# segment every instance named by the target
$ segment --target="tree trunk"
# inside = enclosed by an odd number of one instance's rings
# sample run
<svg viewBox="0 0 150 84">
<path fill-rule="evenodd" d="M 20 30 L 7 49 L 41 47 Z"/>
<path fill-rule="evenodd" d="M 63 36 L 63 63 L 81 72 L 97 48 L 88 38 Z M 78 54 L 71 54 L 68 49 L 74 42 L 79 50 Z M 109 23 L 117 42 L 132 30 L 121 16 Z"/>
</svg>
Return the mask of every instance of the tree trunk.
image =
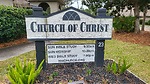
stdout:
<svg viewBox="0 0 150 84">
<path fill-rule="evenodd" d="M 141 31 L 144 31 L 145 23 L 146 16 L 147 12 L 147 8 L 146 6 L 143 12 L 143 19 Z"/>
<path fill-rule="evenodd" d="M 139 9 L 138 3 L 135 3 L 135 5 L 134 14 L 136 19 L 135 22 L 135 28 L 134 32 L 136 33 L 140 33 L 140 29 L 139 20 L 139 12 L 140 14 Z"/>
</svg>

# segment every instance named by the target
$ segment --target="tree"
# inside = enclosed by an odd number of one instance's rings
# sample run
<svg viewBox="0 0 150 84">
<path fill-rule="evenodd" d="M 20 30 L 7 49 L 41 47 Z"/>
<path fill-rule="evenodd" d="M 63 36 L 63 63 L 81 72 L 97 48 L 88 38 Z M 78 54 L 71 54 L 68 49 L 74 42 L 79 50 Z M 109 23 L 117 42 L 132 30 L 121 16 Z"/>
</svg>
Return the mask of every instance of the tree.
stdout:
<svg viewBox="0 0 150 84">
<path fill-rule="evenodd" d="M 135 28 L 134 32 L 137 33 L 141 32 L 140 31 L 139 20 L 140 8 L 140 4 L 141 0 L 127 0 L 127 1 L 130 5 L 134 5 L 131 7 L 134 7 L 134 15 L 136 19 L 135 20 Z"/>
<path fill-rule="evenodd" d="M 145 23 L 146 15 L 149 8 L 149 6 L 150 0 L 143 0 L 141 4 L 140 10 L 143 12 L 143 18 L 141 31 L 144 31 Z"/>
<path fill-rule="evenodd" d="M 73 3 L 74 0 L 64 0 L 65 4 L 65 7 L 70 7 Z"/>
<path fill-rule="evenodd" d="M 78 9 L 79 7 L 79 1 L 77 0 L 64 0 L 65 2 L 65 7 L 70 7 L 73 3 L 77 2 Z"/>
<path fill-rule="evenodd" d="M 87 6 L 93 13 L 95 13 L 94 15 L 96 15 L 96 13 L 97 8 L 101 8 L 102 7 L 102 3 L 103 3 L 107 0 L 82 0 L 82 4 Z"/>
<path fill-rule="evenodd" d="M 140 7 L 146 7 L 145 3 L 146 4 L 149 4 L 149 0 L 84 0 L 82 1 L 83 5 L 85 5 L 94 12 L 95 10 L 96 12 L 96 8 L 98 8 L 102 7 L 103 2 L 104 3 L 104 7 L 108 10 L 109 10 L 113 11 L 111 13 L 111 15 L 118 16 L 120 16 L 122 11 L 125 9 L 126 6 L 128 9 L 132 9 L 133 7 L 134 11 L 134 15 L 136 19 L 135 20 L 135 28 L 134 32 L 137 33 L 141 32 L 140 31 L 139 18 L 140 11 Z M 145 10 L 146 12 L 146 9 Z"/>
<path fill-rule="evenodd" d="M 91 10 L 96 13 L 97 8 L 99 8 L 103 7 L 107 9 L 108 12 L 109 10 L 110 15 L 116 16 L 120 16 L 121 15 L 120 11 L 123 11 L 125 9 L 126 3 L 125 4 L 126 0 L 82 0 L 82 4 L 85 5 Z"/>
<path fill-rule="evenodd" d="M 132 4 L 134 8 L 134 16 L 136 17 L 135 26 L 135 33 L 139 33 L 140 32 L 139 19 L 139 15 L 141 10 L 140 9 L 144 10 L 143 11 L 143 16 L 142 29 L 144 31 L 145 20 L 147 11 L 148 10 L 148 6 L 150 2 L 150 0 L 128 0 L 128 3 Z"/>
</svg>

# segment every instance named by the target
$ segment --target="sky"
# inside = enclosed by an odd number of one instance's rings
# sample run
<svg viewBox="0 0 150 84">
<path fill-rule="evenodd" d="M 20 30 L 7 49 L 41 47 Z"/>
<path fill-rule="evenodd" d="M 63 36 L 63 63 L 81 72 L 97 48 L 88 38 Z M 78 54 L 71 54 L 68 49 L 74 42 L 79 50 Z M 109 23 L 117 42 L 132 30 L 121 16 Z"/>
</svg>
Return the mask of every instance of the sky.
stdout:
<svg viewBox="0 0 150 84">
<path fill-rule="evenodd" d="M 82 6 L 82 2 L 81 1 L 83 0 L 77 0 L 76 1 L 75 3 L 70 6 L 72 6 L 76 8 L 78 8 L 78 5 L 79 3 L 79 8 L 81 8 Z M 87 8 L 87 7 L 83 5 L 84 10 L 85 9 Z M 77 5 L 77 1 L 78 1 L 78 3 Z"/>
</svg>

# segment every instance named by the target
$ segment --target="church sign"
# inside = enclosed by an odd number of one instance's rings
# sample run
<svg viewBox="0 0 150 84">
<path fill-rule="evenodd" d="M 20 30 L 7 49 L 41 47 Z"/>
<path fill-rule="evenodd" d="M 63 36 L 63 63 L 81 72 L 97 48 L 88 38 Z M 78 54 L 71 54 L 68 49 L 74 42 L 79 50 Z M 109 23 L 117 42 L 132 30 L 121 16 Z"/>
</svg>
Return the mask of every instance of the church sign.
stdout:
<svg viewBox="0 0 150 84">
<path fill-rule="evenodd" d="M 91 15 L 80 10 L 72 7 L 65 9 L 51 14 L 47 16 L 43 16 L 42 9 L 40 8 L 33 8 L 33 15 L 27 16 L 26 17 L 26 23 L 27 39 L 30 40 L 35 41 L 36 49 L 36 51 L 37 67 L 43 59 L 46 59 L 45 54 L 45 50 L 46 50 L 48 58 L 48 63 L 63 63 L 82 62 L 94 62 L 95 60 L 96 66 L 103 66 L 104 60 L 104 52 L 105 40 L 113 38 L 112 37 L 112 22 L 113 20 L 111 16 L 106 16 L 106 9 L 102 8 L 97 11 L 98 15 L 96 16 Z M 45 46 L 45 40 L 95 40 L 95 44 L 47 44 L 46 49 Z M 43 66 L 46 66 L 46 63 L 44 63 Z"/>
<path fill-rule="evenodd" d="M 75 8 L 71 8 L 67 10 L 65 10 L 60 12 L 55 14 L 55 13 L 50 15 L 46 17 L 35 17 L 37 18 L 30 17 L 26 17 L 27 38 L 32 40 L 36 40 L 38 39 L 43 40 L 50 39 L 48 40 L 69 39 L 110 39 L 112 35 L 112 18 L 107 17 L 101 18 L 93 16 L 90 15 L 86 13 L 86 14 L 82 12 L 79 10 L 73 9 Z"/>
</svg>

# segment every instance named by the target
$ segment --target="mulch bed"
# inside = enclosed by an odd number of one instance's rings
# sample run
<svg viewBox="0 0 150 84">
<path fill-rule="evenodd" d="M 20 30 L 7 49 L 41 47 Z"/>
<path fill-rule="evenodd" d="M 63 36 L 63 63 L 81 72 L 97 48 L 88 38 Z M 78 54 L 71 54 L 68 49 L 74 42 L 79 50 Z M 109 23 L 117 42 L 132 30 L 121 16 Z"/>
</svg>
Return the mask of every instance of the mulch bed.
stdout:
<svg viewBox="0 0 150 84">
<path fill-rule="evenodd" d="M 117 33 L 113 32 L 113 39 L 120 40 L 120 41 L 133 43 L 142 45 L 146 45 L 150 46 L 150 32 L 146 31 L 142 31 L 138 34 L 134 33 Z"/>
<path fill-rule="evenodd" d="M 96 67 L 94 63 L 76 63 L 60 64 L 48 64 L 46 70 L 43 71 L 38 78 L 36 82 L 36 84 L 68 84 L 69 81 L 77 81 L 82 80 L 86 83 L 84 84 L 146 84 L 138 78 L 134 76 L 134 75 L 127 71 L 123 74 L 119 75 L 112 74 L 111 72 L 106 71 L 105 65 L 106 67 L 108 64 L 108 63 L 110 64 L 114 61 L 110 60 L 105 60 L 104 65 L 104 67 Z M 54 73 L 56 74 L 57 72 L 57 75 L 54 75 Z M 89 74 L 89 70 L 91 71 Z"/>
<path fill-rule="evenodd" d="M 21 38 L 10 42 L 4 43 L 0 43 L 0 48 L 4 48 L 13 46 L 21 44 L 28 42 L 27 38 L 25 37 L 23 38 Z"/>
</svg>

